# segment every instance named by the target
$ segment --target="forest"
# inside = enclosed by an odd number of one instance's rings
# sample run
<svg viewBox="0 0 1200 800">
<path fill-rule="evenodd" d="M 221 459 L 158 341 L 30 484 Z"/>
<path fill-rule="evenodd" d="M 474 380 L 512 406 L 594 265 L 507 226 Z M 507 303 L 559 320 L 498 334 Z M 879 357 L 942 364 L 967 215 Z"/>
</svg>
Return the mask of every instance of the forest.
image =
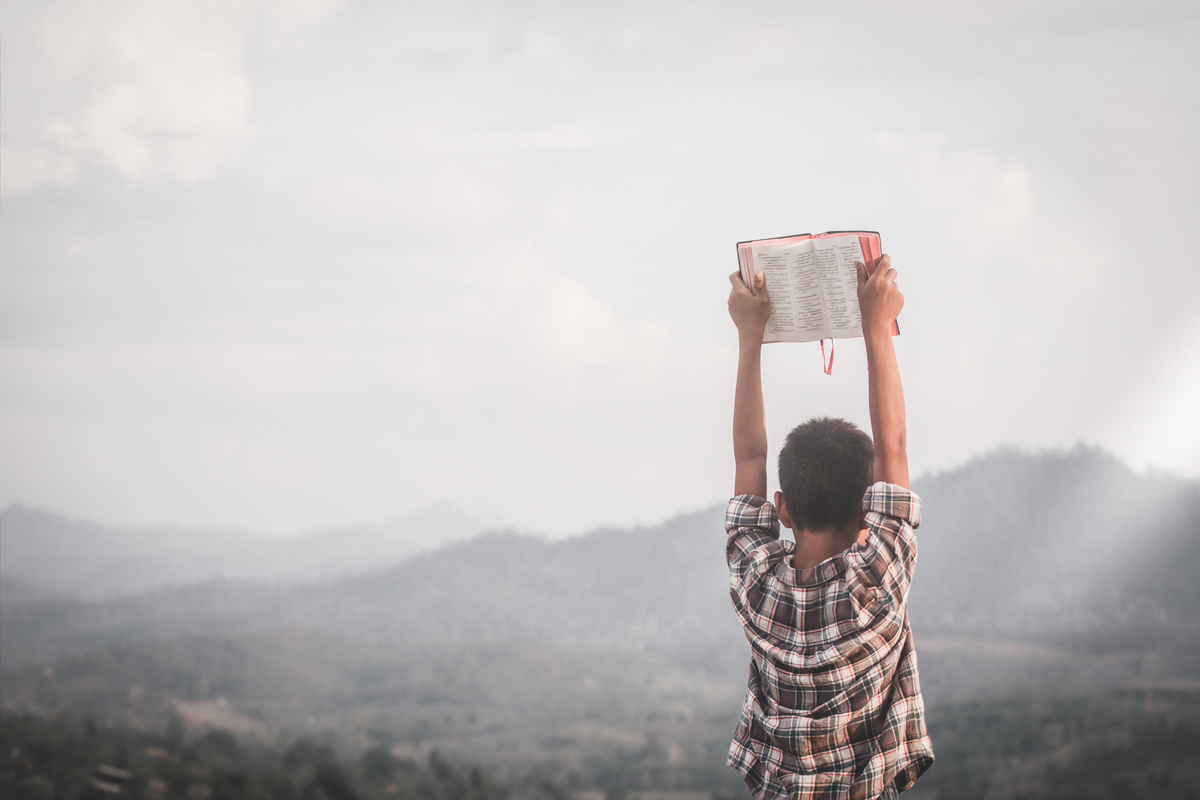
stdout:
<svg viewBox="0 0 1200 800">
<path fill-rule="evenodd" d="M 94 720 L 66 715 L 46 717 L 5 713 L 0 719 L 0 789 L 5 797 L 46 799 L 116 796 L 189 800 L 407 798 L 458 800 L 518 800 L 538 798 L 666 799 L 746 797 L 745 790 L 711 769 L 711 759 L 678 757 L 653 738 L 617 751 L 605 759 L 582 761 L 571 765 L 550 763 L 500 770 L 447 758 L 435 750 L 423 757 L 400 755 L 380 742 L 354 754 L 308 737 L 273 746 L 242 740 L 222 728 L 191 736 L 180 718 L 155 731 L 97 725 Z M 939 745 L 938 763 L 908 794 L 913 798 L 980 798 L 1037 800 L 1059 798 L 1188 800 L 1197 797 L 1200 776 L 1200 691 L 1124 692 L 1072 700 L 964 703 L 942 708 L 931 714 L 931 734 Z"/>
</svg>

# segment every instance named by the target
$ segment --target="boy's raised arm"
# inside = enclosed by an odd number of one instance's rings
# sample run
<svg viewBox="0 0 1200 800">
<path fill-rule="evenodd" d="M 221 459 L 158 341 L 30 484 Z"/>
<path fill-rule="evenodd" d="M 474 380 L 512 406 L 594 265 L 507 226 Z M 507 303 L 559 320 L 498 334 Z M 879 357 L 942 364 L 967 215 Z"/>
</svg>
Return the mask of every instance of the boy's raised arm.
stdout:
<svg viewBox="0 0 1200 800">
<path fill-rule="evenodd" d="M 906 428 L 903 392 L 891 334 L 892 325 L 903 306 L 904 299 L 896 284 L 896 270 L 890 267 L 890 256 L 884 255 L 874 271 L 868 278 L 864 264 L 856 264 L 858 271 L 858 292 L 867 356 L 869 383 L 869 405 L 875 452 L 874 480 L 910 488 L 906 450 Z"/>
<path fill-rule="evenodd" d="M 770 314 L 770 307 L 763 274 L 756 274 L 756 293 L 750 293 L 738 271 L 729 276 L 732 287 L 728 300 L 729 312 L 738 330 L 739 358 L 735 392 L 733 433 L 735 464 L 735 495 L 750 494 L 765 498 L 767 493 L 767 462 L 768 452 L 761 378 L 761 349 L 765 326 Z"/>
</svg>

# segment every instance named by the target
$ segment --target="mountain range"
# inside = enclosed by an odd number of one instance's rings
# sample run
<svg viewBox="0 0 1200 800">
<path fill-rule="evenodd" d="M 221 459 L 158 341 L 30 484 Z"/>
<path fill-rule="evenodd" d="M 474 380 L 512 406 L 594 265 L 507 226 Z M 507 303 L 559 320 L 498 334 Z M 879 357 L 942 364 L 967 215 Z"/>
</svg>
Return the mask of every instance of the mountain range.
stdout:
<svg viewBox="0 0 1200 800">
<path fill-rule="evenodd" d="M 0 577 L 11 601 L 57 596 L 99 600 L 216 580 L 312 581 L 382 569 L 400 563 L 417 554 L 473 537 L 496 525 L 491 518 L 467 514 L 445 503 L 431 505 L 392 522 L 316 531 L 289 537 L 269 537 L 242 531 L 175 528 L 124 529 L 75 520 L 53 513 L 14 505 L 0 512 Z"/>
<path fill-rule="evenodd" d="M 184 564 L 189 553 L 172 553 L 161 539 L 139 559 L 132 535 L 123 540 L 124 556 L 106 566 L 112 581 L 122 573 L 142 576 L 129 592 L 95 602 L 95 588 L 77 584 L 72 598 L 66 575 L 81 575 L 91 556 L 84 542 L 95 530 L 79 523 L 40 539 L 34 522 L 47 518 L 17 508 L 5 512 L 0 669 L 28 665 L 104 644 L 191 634 L 228 634 L 301 627 L 334 632 L 365 640 L 445 643 L 523 639 L 567 646 L 666 648 L 725 642 L 740 636 L 729 603 L 723 552 L 723 506 L 715 505 L 650 528 L 600 530 L 561 542 L 501 531 L 466 539 L 469 525 L 459 517 L 454 542 L 375 571 L 354 571 L 388 560 L 367 536 L 305 542 L 309 554 L 337 544 L 356 553 L 331 557 L 323 568 L 343 571 L 340 577 L 316 579 L 311 572 L 272 565 L 274 580 L 263 579 L 263 565 L 251 566 L 255 550 L 217 539 L 247 564 L 222 578 L 171 586 L 172 576 L 197 576 L 214 563 L 211 549 L 197 558 L 201 565 L 174 573 L 158 567 L 157 586 L 145 575 L 157 558 Z M 1200 633 L 1200 483 L 1166 476 L 1138 474 L 1099 450 L 1081 448 L 1040 455 L 1001 450 L 949 472 L 925 477 L 914 486 L 924 500 L 918 564 L 908 607 L 914 630 L 922 634 L 1060 640 L 1078 636 L 1194 640 Z M 420 537 L 414 520 L 404 547 Z M 48 583 L 55 597 L 36 599 Z M 52 582 L 44 576 L 54 567 L 62 571 Z M 394 560 L 401 545 L 386 543 Z M 450 525 L 431 511 L 434 524 Z"/>
<path fill-rule="evenodd" d="M 213 730 L 283 744 L 311 738 L 354 754 L 382 746 L 397 758 L 429 758 L 434 751 L 471 763 L 543 768 L 578 786 L 674 787 L 740 797 L 737 775 L 722 765 L 745 685 L 748 649 L 729 603 L 721 503 L 652 526 L 602 530 L 558 542 L 506 531 L 483 533 L 446 508 L 387 530 L 328 532 L 292 544 L 192 531 L 117 531 L 15 507 L 0 515 L 0 708 L 4 715 L 73 713 L 149 731 L 180 724 L 197 736 Z M 953 748 L 960 736 L 996 749 L 987 769 L 1002 777 L 1007 749 L 1048 726 L 1083 731 L 1096 707 L 1121 726 L 1134 724 L 1122 705 L 1135 692 L 1140 715 L 1200 706 L 1200 482 L 1132 471 L 1101 451 L 1080 448 L 1054 453 L 993 452 L 952 471 L 923 477 L 913 486 L 924 500 L 917 570 L 908 602 L 931 729 L 950 731 L 937 742 L 947 780 L 983 770 L 980 752 Z M 981 795 L 938 789 L 923 797 Z"/>
</svg>

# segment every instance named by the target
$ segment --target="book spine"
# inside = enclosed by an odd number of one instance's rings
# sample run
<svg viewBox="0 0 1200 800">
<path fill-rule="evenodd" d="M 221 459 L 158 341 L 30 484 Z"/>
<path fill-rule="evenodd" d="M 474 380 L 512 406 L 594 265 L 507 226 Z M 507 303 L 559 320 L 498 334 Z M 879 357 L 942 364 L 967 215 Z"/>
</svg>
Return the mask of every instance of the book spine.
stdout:
<svg viewBox="0 0 1200 800">
<path fill-rule="evenodd" d="M 859 235 L 860 244 L 868 269 L 868 273 L 872 273 L 878 264 L 879 260 L 882 256 L 881 239 L 878 233 L 868 232 Z M 893 321 L 891 332 L 894 337 L 900 333 L 898 321 Z"/>
</svg>

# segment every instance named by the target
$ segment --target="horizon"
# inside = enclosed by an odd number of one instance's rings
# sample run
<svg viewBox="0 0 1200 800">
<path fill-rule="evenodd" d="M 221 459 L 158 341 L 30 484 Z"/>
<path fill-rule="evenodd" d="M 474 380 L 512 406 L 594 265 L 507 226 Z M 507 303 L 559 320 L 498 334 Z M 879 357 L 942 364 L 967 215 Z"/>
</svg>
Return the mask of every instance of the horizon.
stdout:
<svg viewBox="0 0 1200 800">
<path fill-rule="evenodd" d="M 554 543 L 610 531 L 650 529 L 662 526 L 674 520 L 725 506 L 728 497 L 688 508 L 682 508 L 653 520 L 636 520 L 622 524 L 603 522 L 587 529 L 564 533 L 518 527 L 507 520 L 484 522 L 482 517 L 468 512 L 449 501 L 435 501 L 388 519 L 352 521 L 327 527 L 277 531 L 267 531 L 244 528 L 206 528 L 163 522 L 140 525 L 127 525 L 77 516 L 51 509 L 14 501 L 0 508 L 0 515 L 16 509 L 63 518 L 73 524 L 87 524 L 122 532 L 202 533 L 243 534 L 266 540 L 282 540 L 360 530 L 368 530 L 416 520 L 443 506 L 482 525 L 478 531 L 465 539 L 454 539 L 439 543 L 429 552 L 491 534 L 509 534 Z M 1140 468 L 1130 464 L 1115 453 L 1085 442 L 1077 442 L 1069 446 L 1033 448 L 1002 444 L 968 458 L 960 464 L 916 475 L 911 481 L 915 491 L 920 483 L 964 470 L 981 461 L 1011 455 L 1029 458 L 1069 458 L 1080 455 L 1090 455 L 1114 462 L 1137 477 L 1200 484 L 1200 478 L 1150 465 Z"/>
<path fill-rule="evenodd" d="M 249 530 L 275 536 L 396 519 L 439 499 L 556 537 L 664 519 L 676 509 L 702 507 L 732 486 L 731 421 L 736 342 L 724 305 L 738 241 L 808 230 L 879 229 L 906 297 L 897 349 L 906 392 L 911 473 L 936 474 L 1004 444 L 1036 450 L 1092 442 L 1132 466 L 1200 480 L 1200 275 L 1184 236 L 1200 210 L 1200 9 L 1190 2 L 867 3 L 560 6 L 540 0 L 388 4 L 341 1 L 158 4 L 149 0 L 48 5 L 18 0 L 3 5 L 0 281 L 0 508 L 18 502 L 116 526 Z M 774 449 L 797 421 L 826 413 L 868 427 L 862 340 L 838 340 L 833 377 L 824 376 L 816 343 L 764 348 L 768 432 Z"/>
</svg>

